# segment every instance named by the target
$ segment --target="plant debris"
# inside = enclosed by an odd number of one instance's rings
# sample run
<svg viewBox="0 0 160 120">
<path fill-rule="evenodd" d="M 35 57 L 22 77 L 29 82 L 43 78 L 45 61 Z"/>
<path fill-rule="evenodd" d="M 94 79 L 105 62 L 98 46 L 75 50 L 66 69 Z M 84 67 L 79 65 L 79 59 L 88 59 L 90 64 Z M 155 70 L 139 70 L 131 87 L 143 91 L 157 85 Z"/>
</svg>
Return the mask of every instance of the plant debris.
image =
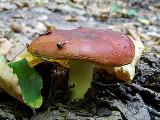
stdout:
<svg viewBox="0 0 160 120">
<path fill-rule="evenodd" d="M 68 103 L 68 98 L 70 93 L 69 89 L 73 86 L 67 86 L 68 74 L 68 69 L 59 63 L 52 63 L 44 62 L 34 67 L 44 80 L 43 83 L 44 87 L 42 93 L 44 100 L 42 107 L 35 110 L 23 104 L 4 92 L 0 92 L 0 119 L 24 119 L 28 120 L 30 119 L 34 120 L 55 119 L 68 119 L 109 120 L 139 119 L 140 118 L 148 120 L 149 119 L 160 119 L 160 95 L 159 97 L 160 89 L 160 31 L 159 33 L 160 25 L 160 6 L 159 0 L 148 0 L 144 1 L 130 0 L 125 1 L 123 0 L 118 1 L 112 0 L 93 1 L 91 0 L 54 0 L 56 1 L 47 0 L 43 1 L 39 0 L 35 1 L 19 0 L 14 1 L 10 0 L 1 0 L 0 5 L 0 39 L 6 38 L 12 45 L 5 45 L 5 49 L 0 50 L 1 53 L 6 56 L 7 60 L 12 61 L 26 48 L 26 43 L 30 43 L 30 41 L 54 26 L 60 29 L 71 29 L 79 27 L 87 27 L 105 29 L 111 29 L 115 31 L 120 31 L 131 36 L 136 40 L 141 40 L 144 45 L 144 49 L 145 53 L 143 53 L 140 60 L 136 66 L 135 71 L 135 75 L 132 83 L 126 83 L 119 80 L 105 71 L 97 68 L 94 69 L 94 78 L 91 89 L 89 89 L 85 96 L 85 99 L 75 103 Z M 0 46 L 6 42 L 0 42 Z M 11 25 L 17 23 L 17 26 Z"/>
</svg>

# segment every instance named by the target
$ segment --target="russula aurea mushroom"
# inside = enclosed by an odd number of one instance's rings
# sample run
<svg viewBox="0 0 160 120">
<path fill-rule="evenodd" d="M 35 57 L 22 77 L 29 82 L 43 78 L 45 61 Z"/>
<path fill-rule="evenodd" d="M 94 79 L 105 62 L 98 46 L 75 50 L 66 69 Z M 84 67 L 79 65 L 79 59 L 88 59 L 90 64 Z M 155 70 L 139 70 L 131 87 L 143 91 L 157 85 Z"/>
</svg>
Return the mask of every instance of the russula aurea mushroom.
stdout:
<svg viewBox="0 0 160 120">
<path fill-rule="evenodd" d="M 28 47 L 28 52 L 29 52 L 33 55 L 44 58 L 52 58 L 62 60 L 70 60 L 70 66 L 69 81 L 72 81 L 75 85 L 75 86 L 72 91 L 72 95 L 71 99 L 73 100 L 79 98 L 83 98 L 86 92 L 90 86 L 91 80 L 92 82 L 93 68 L 94 64 L 95 64 L 102 67 L 109 66 L 119 66 L 131 63 L 134 57 L 134 45 L 132 41 L 125 35 L 119 32 L 112 31 L 108 30 L 97 29 L 85 28 L 76 28 L 78 29 L 68 30 L 61 30 L 55 29 L 46 34 L 43 35 L 38 38 L 31 43 Z"/>
</svg>

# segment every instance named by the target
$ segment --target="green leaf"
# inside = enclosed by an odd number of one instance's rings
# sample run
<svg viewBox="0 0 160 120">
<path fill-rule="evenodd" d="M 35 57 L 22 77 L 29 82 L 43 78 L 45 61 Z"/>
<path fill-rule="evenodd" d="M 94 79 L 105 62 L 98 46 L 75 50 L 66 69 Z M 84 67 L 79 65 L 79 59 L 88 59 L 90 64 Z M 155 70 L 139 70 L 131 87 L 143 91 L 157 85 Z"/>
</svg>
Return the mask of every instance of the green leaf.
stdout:
<svg viewBox="0 0 160 120">
<path fill-rule="evenodd" d="M 112 12 L 116 12 L 117 13 L 121 11 L 122 9 L 118 4 L 114 3 L 112 4 L 111 5 L 111 10 Z"/>
<path fill-rule="evenodd" d="M 151 24 L 150 23 L 149 19 L 144 18 L 140 18 L 137 20 L 143 24 L 147 25 Z"/>
<path fill-rule="evenodd" d="M 18 82 L 20 86 L 23 98 L 25 103 L 30 106 L 34 108 L 39 108 L 42 104 L 43 99 L 42 98 L 41 94 L 41 90 L 43 86 L 42 81 L 42 79 L 38 73 L 32 68 L 30 68 L 26 59 L 22 59 L 22 60 L 15 62 L 10 63 L 9 65 L 12 69 L 13 67 L 13 73 L 16 73 L 18 77 L 19 81 Z"/>
<path fill-rule="evenodd" d="M 129 15 L 127 16 L 137 16 L 137 13 L 135 9 L 129 9 L 127 14 Z"/>
</svg>

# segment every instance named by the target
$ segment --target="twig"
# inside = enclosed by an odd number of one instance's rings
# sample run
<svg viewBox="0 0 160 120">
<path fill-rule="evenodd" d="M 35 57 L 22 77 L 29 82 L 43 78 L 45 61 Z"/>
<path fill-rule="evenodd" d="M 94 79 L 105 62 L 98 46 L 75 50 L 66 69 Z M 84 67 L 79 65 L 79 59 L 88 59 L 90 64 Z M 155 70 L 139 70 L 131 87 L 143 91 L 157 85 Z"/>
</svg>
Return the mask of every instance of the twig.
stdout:
<svg viewBox="0 0 160 120">
<path fill-rule="evenodd" d="M 134 83 L 132 83 L 131 86 L 135 88 L 137 90 L 141 92 L 147 92 L 151 94 L 156 96 L 160 96 L 160 93 L 154 91 L 148 88 L 141 87 L 141 86 Z"/>
<path fill-rule="evenodd" d="M 149 106 L 146 106 L 149 112 L 153 114 L 158 117 L 160 117 L 160 112 L 157 112 L 156 110 Z"/>
</svg>

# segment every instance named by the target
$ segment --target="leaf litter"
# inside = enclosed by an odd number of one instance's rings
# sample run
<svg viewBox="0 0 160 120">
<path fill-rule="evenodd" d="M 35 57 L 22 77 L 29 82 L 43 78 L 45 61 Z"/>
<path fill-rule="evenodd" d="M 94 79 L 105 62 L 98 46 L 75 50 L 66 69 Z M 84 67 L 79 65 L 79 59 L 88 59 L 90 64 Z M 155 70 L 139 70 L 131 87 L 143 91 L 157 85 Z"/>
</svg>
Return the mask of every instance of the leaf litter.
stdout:
<svg viewBox="0 0 160 120">
<path fill-rule="evenodd" d="M 47 119 L 51 118 L 64 119 L 106 119 L 129 119 L 132 115 L 134 119 L 139 117 L 149 119 L 159 119 L 159 84 L 160 78 L 159 67 L 160 63 L 159 59 L 160 55 L 159 46 L 159 39 L 160 39 L 158 30 L 160 25 L 159 20 L 159 6 L 158 8 L 159 1 L 153 1 L 149 0 L 144 2 L 134 1 L 125 2 L 123 1 L 113 2 L 106 0 L 93 2 L 89 0 L 85 1 L 57 1 L 53 2 L 47 1 L 37 6 L 37 3 L 33 2 L 27 2 L 28 5 L 23 5 L 22 2 L 6 1 L 4 0 L 1 11 L 3 11 L 0 17 L 2 20 L 0 26 L 0 30 L 4 33 L 0 36 L 11 39 L 16 48 L 15 53 L 12 47 L 11 52 L 4 54 L 7 56 L 11 56 L 9 60 L 13 60 L 17 55 L 23 51 L 25 47 L 24 43 L 28 43 L 39 34 L 43 33 L 43 31 L 47 29 L 42 25 L 53 25 L 57 28 L 71 29 L 80 26 L 86 26 L 98 28 L 110 29 L 123 32 L 127 34 L 129 33 L 135 39 L 141 39 L 145 47 L 145 51 L 136 67 L 136 74 L 133 81 L 133 84 L 127 84 L 108 74 L 102 70 L 95 70 L 92 89 L 88 91 L 89 97 L 88 99 L 75 105 L 66 103 L 68 94 L 66 84 L 64 85 L 62 81 L 67 79 L 68 70 L 59 64 L 55 63 L 50 67 L 51 63 L 41 63 L 38 69 L 42 76 L 48 75 L 49 76 L 44 83 L 43 96 L 46 101 L 41 108 L 36 110 L 36 114 L 33 115 L 33 113 L 31 109 L 1 92 L 0 107 L 2 111 L 0 115 L 1 118 L 7 118 L 7 114 L 9 119 L 20 119 L 24 118 L 29 119 Z M 10 26 L 10 20 L 15 21 L 21 25 L 23 25 L 22 32 L 16 34 L 20 34 L 19 38 L 14 35 L 15 34 Z M 112 3 L 117 4 L 118 8 L 120 12 L 111 12 L 110 10 Z M 76 16 L 76 21 L 74 22 L 64 18 L 67 16 Z M 22 114 L 16 114 L 12 109 L 15 104 L 18 104 L 16 110 Z M 28 38 L 25 42 L 21 43 L 21 36 Z M 36 19 L 45 14 L 48 19 Z M 62 82 L 54 84 L 55 79 L 60 79 Z M 10 104 L 6 104 L 6 98 L 9 98 Z M 56 87 L 49 88 L 48 85 L 57 87 L 57 90 L 53 89 Z M 138 112 L 138 110 L 144 110 L 143 114 Z M 37 28 L 36 26 L 39 21 L 41 25 Z M 65 90 L 60 87 L 60 86 L 64 86 Z M 8 113 L 4 111 L 11 111 Z M 53 82 L 49 81 L 53 79 Z M 22 105 L 24 109 L 21 109 Z"/>
</svg>

